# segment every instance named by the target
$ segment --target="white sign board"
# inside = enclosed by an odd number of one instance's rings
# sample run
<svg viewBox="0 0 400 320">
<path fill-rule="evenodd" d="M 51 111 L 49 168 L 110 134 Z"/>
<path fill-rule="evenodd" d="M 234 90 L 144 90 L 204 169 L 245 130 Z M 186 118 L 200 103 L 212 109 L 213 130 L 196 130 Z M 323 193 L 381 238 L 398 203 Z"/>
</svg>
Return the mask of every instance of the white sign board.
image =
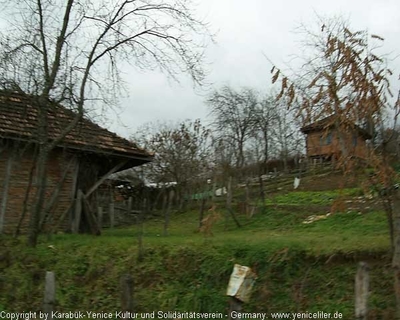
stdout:
<svg viewBox="0 0 400 320">
<path fill-rule="evenodd" d="M 239 300 L 243 302 L 248 302 L 250 299 L 251 291 L 255 282 L 256 276 L 249 267 L 240 265 L 235 263 L 233 271 L 231 275 L 227 290 L 227 295 L 234 297 Z"/>
<path fill-rule="evenodd" d="M 294 189 L 297 189 L 299 187 L 300 183 L 300 180 L 297 176 L 294 180 Z"/>
</svg>

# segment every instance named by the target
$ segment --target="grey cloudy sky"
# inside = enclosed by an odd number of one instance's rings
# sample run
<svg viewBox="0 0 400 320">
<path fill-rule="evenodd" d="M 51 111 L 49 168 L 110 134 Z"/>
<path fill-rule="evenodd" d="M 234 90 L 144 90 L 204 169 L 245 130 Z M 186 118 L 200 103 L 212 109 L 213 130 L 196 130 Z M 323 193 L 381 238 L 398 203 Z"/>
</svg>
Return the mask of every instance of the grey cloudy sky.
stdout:
<svg viewBox="0 0 400 320">
<path fill-rule="evenodd" d="M 290 0 L 275 1 L 259 0 L 199 0 L 197 9 L 199 17 L 204 17 L 210 24 L 211 30 L 216 31 L 216 43 L 207 48 L 207 57 L 209 73 L 208 81 L 216 88 L 226 84 L 236 87 L 245 86 L 253 87 L 261 92 L 267 92 L 270 87 L 270 64 L 265 58 L 264 54 L 275 63 L 282 67 L 299 51 L 299 42 L 302 38 L 293 32 L 300 23 L 311 24 L 315 21 L 316 15 L 341 15 L 349 20 L 353 30 L 366 29 L 385 38 L 383 50 L 393 57 L 400 53 L 400 0 L 338 0 L 334 1 L 318 0 L 304 0 L 300 1 Z M 182 74 L 179 84 L 171 81 L 163 74 L 156 72 L 139 72 L 133 69 L 125 69 L 125 78 L 128 84 L 129 97 L 122 99 L 117 118 L 115 112 L 110 112 L 104 125 L 121 136 L 128 137 L 142 124 L 151 121 L 165 121 L 201 118 L 205 120 L 208 112 L 205 102 L 207 91 L 195 89 L 189 79 Z M 393 67 L 394 71 L 398 73 L 400 68 Z M 399 58 L 392 64 L 399 65 Z"/>
</svg>

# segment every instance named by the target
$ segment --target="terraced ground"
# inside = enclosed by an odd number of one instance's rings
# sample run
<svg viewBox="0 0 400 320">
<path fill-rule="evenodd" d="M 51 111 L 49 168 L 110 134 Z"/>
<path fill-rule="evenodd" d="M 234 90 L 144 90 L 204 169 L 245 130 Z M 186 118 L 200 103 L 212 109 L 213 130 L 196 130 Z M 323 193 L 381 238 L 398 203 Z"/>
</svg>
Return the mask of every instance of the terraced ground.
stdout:
<svg viewBox="0 0 400 320">
<path fill-rule="evenodd" d="M 60 234 L 49 237 L 43 236 L 37 249 L 29 249 L 24 246 L 23 238 L 16 240 L 6 237 L 1 237 L 0 256 L 0 310 L 39 310 L 42 302 L 44 273 L 47 269 L 55 271 L 57 279 L 57 309 L 61 311 L 83 310 L 94 311 L 116 311 L 120 307 L 119 277 L 127 272 L 133 276 L 135 284 L 135 309 L 139 312 L 150 312 L 160 310 L 227 312 L 227 300 L 225 293 L 230 274 L 235 263 L 251 266 L 258 276 L 251 301 L 243 307 L 246 312 L 296 312 L 307 311 L 342 312 L 345 320 L 354 318 L 354 278 L 358 261 L 367 261 L 371 269 L 370 319 L 392 319 L 394 304 L 388 234 L 386 220 L 378 201 L 356 181 L 343 185 L 343 177 L 326 172 L 322 176 L 304 177 L 298 190 L 293 190 L 293 176 L 266 184 L 267 196 L 264 211 L 260 209 L 251 217 L 237 213 L 242 227 L 238 228 L 231 218 L 225 223 L 224 199 L 219 200 L 215 214 L 218 218 L 207 235 L 198 231 L 199 213 L 197 209 L 182 213 L 172 213 L 168 236 L 163 236 L 163 217 L 156 216 L 145 222 L 142 229 L 138 226 L 105 230 L 102 236 Z M 243 189 L 235 190 L 234 209 L 243 199 Z M 257 185 L 251 191 L 253 205 L 261 206 L 257 197 Z M 138 259 L 138 237 L 142 233 L 143 248 L 141 259 Z M 315 191 L 315 183 L 326 187 Z"/>
</svg>

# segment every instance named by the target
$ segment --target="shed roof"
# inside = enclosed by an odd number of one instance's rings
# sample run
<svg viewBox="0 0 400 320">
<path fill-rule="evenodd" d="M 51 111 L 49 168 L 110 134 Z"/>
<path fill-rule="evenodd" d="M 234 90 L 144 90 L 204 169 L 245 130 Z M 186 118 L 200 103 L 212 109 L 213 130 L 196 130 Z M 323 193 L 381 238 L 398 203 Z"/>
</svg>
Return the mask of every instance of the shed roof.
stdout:
<svg viewBox="0 0 400 320">
<path fill-rule="evenodd" d="M 304 126 L 300 129 L 302 133 L 307 134 L 313 132 L 321 131 L 334 126 L 335 122 L 335 115 L 331 115 L 329 116 Z M 354 128 L 358 133 L 366 139 L 371 139 L 372 137 L 368 132 L 359 126 L 352 122 L 348 120 L 346 122 L 346 127 L 350 128 Z"/>
<path fill-rule="evenodd" d="M 59 146 L 68 148 L 97 153 L 110 154 L 114 157 L 134 158 L 143 163 L 148 162 L 152 160 L 153 155 L 145 150 L 140 148 L 136 144 L 113 133 L 103 128 L 84 117 L 72 131 L 68 133 L 64 139 L 60 142 Z M 37 97 L 19 93 L 7 91 L 0 91 L 0 138 L 16 139 L 37 142 L 37 137 L 38 109 Z M 58 104 L 53 103 L 49 109 L 48 114 L 48 131 L 50 140 L 56 138 L 61 132 L 75 117 L 76 113 Z"/>
</svg>

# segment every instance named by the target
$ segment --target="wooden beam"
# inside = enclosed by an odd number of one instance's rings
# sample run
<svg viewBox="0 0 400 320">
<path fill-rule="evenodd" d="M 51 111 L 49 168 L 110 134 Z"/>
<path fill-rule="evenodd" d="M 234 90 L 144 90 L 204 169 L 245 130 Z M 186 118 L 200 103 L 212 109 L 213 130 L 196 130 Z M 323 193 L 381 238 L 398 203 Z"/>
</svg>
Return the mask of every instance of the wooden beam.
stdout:
<svg viewBox="0 0 400 320">
<path fill-rule="evenodd" d="M 45 283 L 45 289 L 43 306 L 43 310 L 47 317 L 45 318 L 48 320 L 52 320 L 53 318 L 53 314 L 56 298 L 56 293 L 55 276 L 54 272 L 50 272 L 48 271 L 46 272 Z"/>
<path fill-rule="evenodd" d="M 78 185 L 79 168 L 80 168 L 79 160 L 77 156 L 74 157 L 75 161 L 75 166 L 73 175 L 72 180 L 71 200 L 71 208 L 73 208 L 75 203 L 76 206 L 76 197 Z M 74 210 L 71 210 L 69 216 L 69 221 L 71 230 L 74 231 L 74 215 L 73 217 Z M 59 222 L 62 223 L 62 221 Z"/>
<path fill-rule="evenodd" d="M 79 189 L 78 190 L 75 205 L 75 211 L 73 227 L 73 233 L 79 233 L 80 222 L 81 218 L 82 207 L 83 197 L 84 196 L 83 192 Z"/>
<path fill-rule="evenodd" d="M 44 208 L 40 223 L 40 229 L 41 231 L 52 209 L 59 197 L 59 194 L 63 186 L 69 172 L 75 159 L 71 158 L 66 167 L 60 180 L 57 184 L 55 188 L 54 187 L 50 198 L 50 199 L 47 203 L 45 208 Z"/>
<path fill-rule="evenodd" d="M 110 228 L 114 228 L 115 220 L 115 209 L 114 198 L 114 194 L 112 186 L 110 186 L 110 199 L 109 208 L 109 212 Z"/>
<path fill-rule="evenodd" d="M 121 277 L 120 281 L 121 297 L 121 310 L 124 312 L 133 312 L 134 310 L 134 304 L 133 297 L 134 285 L 132 277 L 128 274 L 126 274 Z"/>
<path fill-rule="evenodd" d="M 7 208 L 8 197 L 9 191 L 9 187 L 11 178 L 12 166 L 14 161 L 15 151 L 15 147 L 13 147 L 9 156 L 7 160 L 6 166 L 5 177 L 4 175 L 3 190 L 2 199 L 0 213 L 0 234 L 4 233 L 3 232 L 5 221 L 5 215 Z"/>
<path fill-rule="evenodd" d="M 129 160 L 125 160 L 125 161 L 119 163 L 110 170 L 102 177 L 88 190 L 84 196 L 86 200 L 105 180 L 109 178 L 110 175 L 116 172 L 124 166 L 128 161 Z"/>
<path fill-rule="evenodd" d="M 89 225 L 90 231 L 92 234 L 96 235 L 100 235 L 101 233 L 98 223 L 97 219 L 93 212 L 87 199 L 83 198 L 83 204 L 82 202 L 83 208 L 83 212 L 85 215 L 87 224 Z"/>
<path fill-rule="evenodd" d="M 355 316 L 357 320 L 366 320 L 368 315 L 368 306 L 369 284 L 369 270 L 368 265 L 364 262 L 360 262 L 358 268 L 355 279 Z"/>
</svg>

